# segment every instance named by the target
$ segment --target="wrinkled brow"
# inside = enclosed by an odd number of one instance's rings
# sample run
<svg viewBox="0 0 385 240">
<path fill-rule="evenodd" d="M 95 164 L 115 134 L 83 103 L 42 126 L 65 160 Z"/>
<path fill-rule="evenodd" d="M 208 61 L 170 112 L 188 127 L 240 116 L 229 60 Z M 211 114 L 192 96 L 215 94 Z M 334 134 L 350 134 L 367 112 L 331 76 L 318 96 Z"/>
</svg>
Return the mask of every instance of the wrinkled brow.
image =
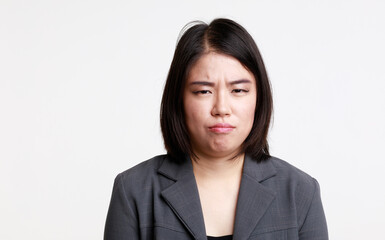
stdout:
<svg viewBox="0 0 385 240">
<path fill-rule="evenodd" d="M 207 81 L 193 81 L 195 82 L 191 82 L 190 85 L 197 85 L 210 86 L 214 86 L 215 84 L 215 83 Z M 230 82 L 229 85 L 233 85 L 245 83 L 251 83 L 251 81 L 247 79 L 241 79 L 239 80 L 235 80 Z"/>
<path fill-rule="evenodd" d="M 212 82 L 204 81 L 193 81 L 195 82 L 191 82 L 190 85 L 198 85 L 209 86 L 213 86 L 216 85 Z"/>
</svg>

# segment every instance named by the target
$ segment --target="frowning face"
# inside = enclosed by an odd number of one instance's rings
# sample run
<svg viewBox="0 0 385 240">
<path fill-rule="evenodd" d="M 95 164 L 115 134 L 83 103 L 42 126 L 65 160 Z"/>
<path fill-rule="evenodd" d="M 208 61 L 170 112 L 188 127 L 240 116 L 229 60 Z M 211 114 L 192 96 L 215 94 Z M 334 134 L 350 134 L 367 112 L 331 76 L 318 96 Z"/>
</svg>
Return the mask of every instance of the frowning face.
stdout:
<svg viewBox="0 0 385 240">
<path fill-rule="evenodd" d="M 209 52 L 198 59 L 198 60 L 192 67 L 187 78 L 184 90 L 184 113 L 193 151 L 200 157 L 233 157 L 241 148 L 243 143 L 250 132 L 253 124 L 256 104 L 256 81 L 252 73 L 247 70 L 237 59 L 227 55 L 213 52 Z"/>
</svg>

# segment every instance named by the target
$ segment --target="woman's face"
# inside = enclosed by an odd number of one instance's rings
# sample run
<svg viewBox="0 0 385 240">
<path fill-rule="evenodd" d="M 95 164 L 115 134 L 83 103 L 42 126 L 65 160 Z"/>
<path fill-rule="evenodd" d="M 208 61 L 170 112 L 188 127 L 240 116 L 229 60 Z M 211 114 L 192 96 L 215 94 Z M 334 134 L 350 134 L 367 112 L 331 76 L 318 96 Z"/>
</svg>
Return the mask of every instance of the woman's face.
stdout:
<svg viewBox="0 0 385 240">
<path fill-rule="evenodd" d="M 256 104 L 256 81 L 252 73 L 247 70 L 238 60 L 230 56 L 213 52 L 202 55 L 192 67 L 187 78 L 184 90 L 184 107 L 186 123 L 190 137 L 193 150 L 199 157 L 232 157 L 238 153 L 243 143 L 250 132 L 253 124 Z"/>
</svg>

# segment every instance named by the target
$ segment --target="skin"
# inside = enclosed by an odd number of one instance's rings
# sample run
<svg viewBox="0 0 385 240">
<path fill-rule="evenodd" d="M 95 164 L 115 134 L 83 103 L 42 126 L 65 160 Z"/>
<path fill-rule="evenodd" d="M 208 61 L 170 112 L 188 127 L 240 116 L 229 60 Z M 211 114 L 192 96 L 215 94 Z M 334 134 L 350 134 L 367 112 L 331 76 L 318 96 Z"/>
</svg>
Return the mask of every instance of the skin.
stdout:
<svg viewBox="0 0 385 240">
<path fill-rule="evenodd" d="M 234 220 L 244 158 L 244 154 L 239 154 L 242 145 L 251 130 L 253 124 L 256 102 L 256 82 L 254 76 L 236 58 L 226 55 L 210 51 L 201 57 L 192 67 L 189 73 L 184 91 L 184 106 L 186 123 L 191 140 L 191 144 L 194 152 L 198 158 L 194 158 L 192 162 L 201 202 L 207 235 L 216 236 L 231 235 L 233 231 Z"/>
</svg>

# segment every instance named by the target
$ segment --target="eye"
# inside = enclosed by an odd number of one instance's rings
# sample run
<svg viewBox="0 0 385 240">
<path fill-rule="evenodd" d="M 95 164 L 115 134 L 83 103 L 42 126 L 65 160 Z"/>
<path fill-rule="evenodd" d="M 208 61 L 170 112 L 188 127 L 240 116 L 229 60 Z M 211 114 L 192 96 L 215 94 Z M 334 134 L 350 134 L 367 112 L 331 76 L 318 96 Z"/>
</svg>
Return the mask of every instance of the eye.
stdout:
<svg viewBox="0 0 385 240">
<path fill-rule="evenodd" d="M 199 94 L 203 94 L 201 95 L 212 93 L 208 90 L 200 90 L 198 91 L 194 91 L 193 93 L 198 95 Z"/>
<path fill-rule="evenodd" d="M 249 92 L 249 90 L 243 89 L 233 89 L 232 92 L 235 93 L 245 93 Z"/>
</svg>

